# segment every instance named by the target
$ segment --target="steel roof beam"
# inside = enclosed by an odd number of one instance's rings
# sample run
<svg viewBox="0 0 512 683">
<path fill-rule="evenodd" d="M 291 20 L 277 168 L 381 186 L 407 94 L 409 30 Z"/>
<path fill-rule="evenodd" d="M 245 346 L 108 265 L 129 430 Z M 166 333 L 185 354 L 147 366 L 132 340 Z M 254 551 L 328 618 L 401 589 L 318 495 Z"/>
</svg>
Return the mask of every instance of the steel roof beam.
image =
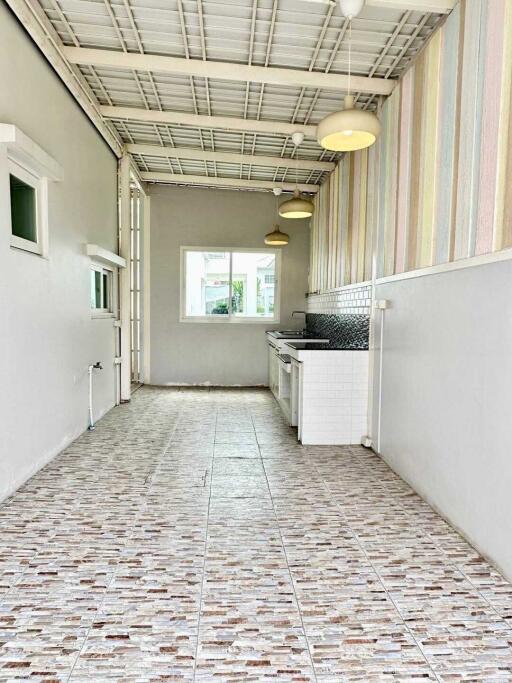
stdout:
<svg viewBox="0 0 512 683">
<path fill-rule="evenodd" d="M 160 172 L 144 172 L 140 174 L 144 181 L 149 182 L 177 184 L 182 184 L 213 186 L 228 188 L 270 190 L 277 187 L 290 192 L 294 191 L 296 186 L 292 183 L 275 182 L 271 180 L 266 181 L 262 180 L 212 177 L 197 175 L 179 174 L 175 174 Z M 319 190 L 319 185 L 309 184 L 299 184 L 298 187 L 301 192 L 311 193 L 315 193 Z"/>
<path fill-rule="evenodd" d="M 126 120 L 152 124 L 157 123 L 171 125 L 182 125 L 208 129 L 216 129 L 255 133 L 270 135 L 290 135 L 297 131 L 302 131 L 306 137 L 316 137 L 316 126 L 311 125 L 307 126 L 276 121 L 244 119 L 230 117 L 199 115 L 189 113 L 153 110 L 147 110 L 139 108 L 108 106 L 100 106 L 101 115 L 109 119 Z"/>
<path fill-rule="evenodd" d="M 7 0 L 7 3 L 36 44 L 41 50 L 62 80 L 111 148 L 118 157 L 122 156 L 123 145 L 116 132 L 104 121 L 100 115 L 96 99 L 85 79 L 76 66 L 70 65 L 63 54 L 65 49 L 60 38 L 38 2 L 34 0 Z"/>
<path fill-rule="evenodd" d="M 192 148 L 182 148 L 164 147 L 156 145 L 140 144 L 129 144 L 125 147 L 129 153 L 156 157 L 195 160 L 237 164 L 252 164 L 256 166 L 267 166 L 286 169 L 295 168 L 308 170 L 312 169 L 326 171 L 332 171 L 336 165 L 332 162 L 303 159 L 296 160 L 288 157 L 279 157 L 209 151 Z"/>
<path fill-rule="evenodd" d="M 141 71 L 176 74 L 195 77 L 278 85 L 286 87 L 310 88 L 342 91 L 347 89 L 349 80 L 347 75 L 285 68 L 260 66 L 223 62 L 134 53 L 128 53 L 112 50 L 83 48 L 69 46 L 64 48 L 64 54 L 71 64 Z M 350 81 L 352 91 L 378 95 L 390 95 L 396 83 L 388 79 L 352 75 Z"/>
<path fill-rule="evenodd" d="M 406 11 L 414 11 L 423 13 L 427 13 L 431 12 L 441 14 L 447 14 L 451 12 L 459 0 L 366 0 L 366 5 L 376 7 L 394 9 Z"/>
<path fill-rule="evenodd" d="M 449 14 L 460 0 L 366 0 L 366 5 L 379 8 L 407 11 L 415 11 L 421 13 L 426 13 Z M 335 6 L 337 4 L 336 0 L 304 0 L 305 3 L 310 2 Z"/>
</svg>

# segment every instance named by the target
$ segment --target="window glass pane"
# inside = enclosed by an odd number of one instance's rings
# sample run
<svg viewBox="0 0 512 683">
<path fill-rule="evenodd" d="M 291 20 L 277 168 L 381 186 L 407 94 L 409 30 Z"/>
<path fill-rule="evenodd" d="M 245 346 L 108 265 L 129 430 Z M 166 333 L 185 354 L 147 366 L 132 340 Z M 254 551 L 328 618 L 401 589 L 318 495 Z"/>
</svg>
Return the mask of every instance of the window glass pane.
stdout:
<svg viewBox="0 0 512 683">
<path fill-rule="evenodd" d="M 274 317 L 275 277 L 275 254 L 247 252 L 241 253 L 233 253 L 232 275 L 233 279 L 233 313 L 238 316 L 253 317 Z"/>
<path fill-rule="evenodd" d="M 36 193 L 35 189 L 18 178 L 11 174 L 10 177 L 10 194 L 11 212 L 12 234 L 17 237 L 36 243 L 37 243 L 36 202 Z"/>
<path fill-rule="evenodd" d="M 108 310 L 109 308 L 109 278 L 108 273 L 103 272 L 102 276 L 103 284 L 102 296 L 103 294 L 102 308 Z"/>
<path fill-rule="evenodd" d="M 186 255 L 186 316 L 229 315 L 229 290 L 230 254 L 226 252 L 188 251 Z"/>
<path fill-rule="evenodd" d="M 95 270 L 91 270 L 91 308 L 96 309 L 102 309 L 101 281 L 102 273 Z"/>
</svg>

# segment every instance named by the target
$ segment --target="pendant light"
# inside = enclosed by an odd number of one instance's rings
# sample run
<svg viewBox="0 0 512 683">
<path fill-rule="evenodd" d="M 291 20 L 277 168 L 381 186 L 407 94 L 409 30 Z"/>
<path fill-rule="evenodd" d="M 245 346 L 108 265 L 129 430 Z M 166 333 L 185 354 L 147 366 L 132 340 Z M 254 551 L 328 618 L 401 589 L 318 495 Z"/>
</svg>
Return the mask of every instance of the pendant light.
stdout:
<svg viewBox="0 0 512 683">
<path fill-rule="evenodd" d="M 266 245 L 275 246 L 281 246 L 289 244 L 289 235 L 280 231 L 278 224 L 275 224 L 274 226 L 275 230 L 265 235 L 264 241 Z"/>
<path fill-rule="evenodd" d="M 292 140 L 295 146 L 296 176 L 296 187 L 292 199 L 283 202 L 279 208 L 279 215 L 285 218 L 289 218 L 293 219 L 310 217 L 314 211 L 314 205 L 312 201 L 302 196 L 299 190 L 298 183 L 298 152 L 299 146 L 303 141 L 305 135 L 301 132 L 296 132 L 292 134 Z"/>
<path fill-rule="evenodd" d="M 340 0 L 341 12 L 349 19 L 349 52 L 348 75 L 348 92 L 345 98 L 344 109 L 333 113 L 324 118 L 317 126 L 317 140 L 323 148 L 334 151 L 353 151 L 367 148 L 375 142 L 381 131 L 381 125 L 376 115 L 372 112 L 355 108 L 355 100 L 351 92 L 351 55 L 352 33 L 352 18 L 358 14 L 364 3 L 359 0 Z"/>
<path fill-rule="evenodd" d="M 265 235 L 264 241 L 266 245 L 273 246 L 281 246 L 285 245 L 289 243 L 289 237 L 287 234 L 280 231 L 278 223 L 275 223 L 273 231 Z M 274 188 L 273 192 L 276 198 L 276 214 L 278 213 L 277 209 L 278 205 L 278 198 L 282 192 L 281 188 Z"/>
</svg>

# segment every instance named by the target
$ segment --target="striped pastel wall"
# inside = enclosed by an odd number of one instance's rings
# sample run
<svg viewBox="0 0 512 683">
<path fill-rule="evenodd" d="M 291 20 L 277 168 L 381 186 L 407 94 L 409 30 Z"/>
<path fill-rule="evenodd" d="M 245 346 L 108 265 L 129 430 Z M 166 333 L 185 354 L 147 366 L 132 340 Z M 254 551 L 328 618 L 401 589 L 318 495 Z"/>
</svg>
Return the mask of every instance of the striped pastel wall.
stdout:
<svg viewBox="0 0 512 683">
<path fill-rule="evenodd" d="M 371 275 L 372 243 L 375 247 L 377 278 L 498 250 L 512 245 L 512 0 L 462 0 L 434 35 L 381 108 L 382 135 L 369 151 L 346 155 L 319 194 L 312 230 L 316 245 L 312 245 L 311 290 L 323 290 L 369 279 Z M 335 277 L 318 278 L 318 272 L 334 260 Z M 335 253 L 330 252 L 331 245 L 336 245 Z M 323 243 L 316 237 L 325 234 Z"/>
<path fill-rule="evenodd" d="M 367 230 L 368 178 L 369 152 L 365 150 L 344 157 L 320 189 L 315 199 L 315 212 L 311 222 L 311 250 L 310 291 L 325 291 L 371 278 L 371 236 Z"/>
</svg>

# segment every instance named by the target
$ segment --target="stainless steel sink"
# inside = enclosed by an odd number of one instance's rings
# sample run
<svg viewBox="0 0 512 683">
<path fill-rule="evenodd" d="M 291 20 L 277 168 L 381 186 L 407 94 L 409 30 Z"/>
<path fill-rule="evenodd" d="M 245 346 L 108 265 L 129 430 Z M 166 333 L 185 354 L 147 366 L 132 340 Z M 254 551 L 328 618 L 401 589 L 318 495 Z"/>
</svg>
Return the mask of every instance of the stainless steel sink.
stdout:
<svg viewBox="0 0 512 683">
<path fill-rule="evenodd" d="M 284 330 L 280 331 L 273 331 L 269 333 L 276 338 L 284 338 L 288 339 L 303 338 L 307 336 L 302 331 L 298 330 Z"/>
</svg>

